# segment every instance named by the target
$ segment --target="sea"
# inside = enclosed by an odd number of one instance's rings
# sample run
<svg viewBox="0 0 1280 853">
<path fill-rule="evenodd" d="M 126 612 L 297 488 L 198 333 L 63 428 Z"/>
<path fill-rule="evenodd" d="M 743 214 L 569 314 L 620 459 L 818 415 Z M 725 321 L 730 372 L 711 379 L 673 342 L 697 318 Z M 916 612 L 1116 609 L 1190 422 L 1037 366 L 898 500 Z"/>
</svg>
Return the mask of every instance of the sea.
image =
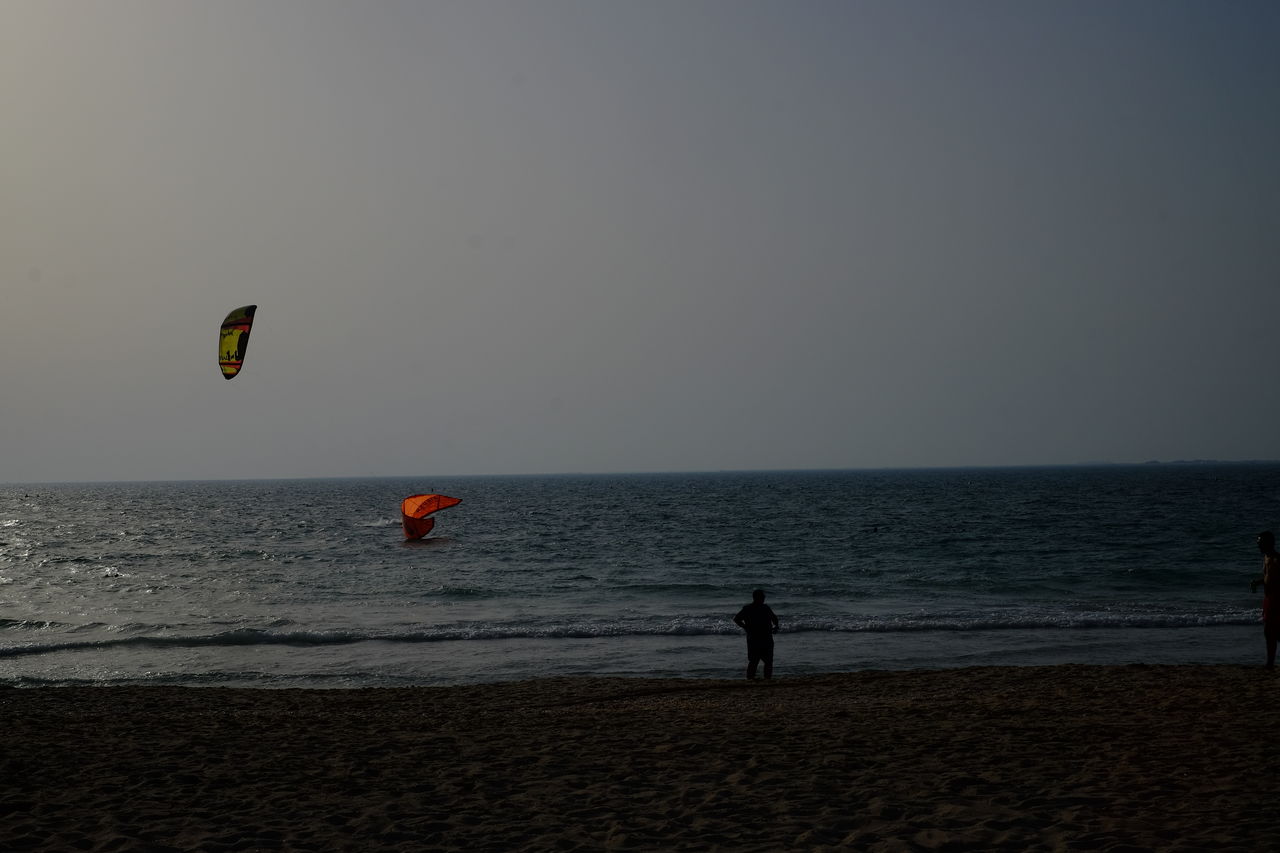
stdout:
<svg viewBox="0 0 1280 853">
<path fill-rule="evenodd" d="M 836 672 L 1043 664 L 1262 664 L 1264 656 L 1259 597 L 1249 587 L 1262 568 L 1255 533 L 1280 527 L 1280 463 L 1169 463 L 1030 468 L 798 471 L 0 485 L 0 686 L 131 685 L 346 688 L 460 684 L 565 676 L 740 678 L 745 670 L 745 640 L 731 619 L 759 588 L 778 616 L 774 677 Z M 400 500 L 421 491 L 453 495 L 462 503 L 439 513 L 430 539 L 406 543 L 401 532 Z"/>
</svg>

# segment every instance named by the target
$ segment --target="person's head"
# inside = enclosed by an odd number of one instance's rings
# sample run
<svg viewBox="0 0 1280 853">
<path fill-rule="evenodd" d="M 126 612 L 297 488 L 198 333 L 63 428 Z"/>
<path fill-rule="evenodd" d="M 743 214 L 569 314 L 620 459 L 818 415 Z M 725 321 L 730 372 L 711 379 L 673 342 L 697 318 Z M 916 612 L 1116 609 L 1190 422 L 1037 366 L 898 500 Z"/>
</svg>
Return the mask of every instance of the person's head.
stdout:
<svg viewBox="0 0 1280 853">
<path fill-rule="evenodd" d="M 758 604 L 759 603 L 763 603 L 765 599 L 765 592 L 760 589 L 755 589 L 752 594 L 753 602 Z"/>
<path fill-rule="evenodd" d="M 1261 552 L 1265 554 L 1270 554 L 1275 552 L 1275 540 L 1273 532 L 1269 531 L 1263 531 L 1257 535 L 1257 543 Z"/>
</svg>

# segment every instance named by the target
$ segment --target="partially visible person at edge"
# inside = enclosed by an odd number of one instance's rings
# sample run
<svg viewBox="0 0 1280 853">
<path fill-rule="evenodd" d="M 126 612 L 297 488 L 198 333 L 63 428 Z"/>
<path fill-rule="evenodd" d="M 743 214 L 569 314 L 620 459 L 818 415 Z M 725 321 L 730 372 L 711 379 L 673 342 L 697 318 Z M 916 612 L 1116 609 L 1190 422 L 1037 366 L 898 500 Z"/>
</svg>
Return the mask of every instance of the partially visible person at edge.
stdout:
<svg viewBox="0 0 1280 853">
<path fill-rule="evenodd" d="M 1259 585 L 1263 588 L 1262 618 L 1267 650 L 1267 669 L 1274 669 L 1277 649 L 1277 642 L 1280 638 L 1280 554 L 1276 551 L 1274 534 L 1269 530 L 1258 534 L 1257 541 L 1258 547 L 1264 559 L 1262 576 L 1251 581 L 1251 591 L 1256 592 Z"/>
<path fill-rule="evenodd" d="M 733 620 L 737 625 L 745 630 L 747 640 L 748 662 L 746 673 L 747 679 L 755 680 L 758 663 L 763 662 L 763 679 L 770 679 L 772 675 L 774 642 L 773 636 L 779 629 L 779 619 L 769 606 L 765 604 L 765 592 L 758 589 L 753 592 L 753 601 L 741 608 Z"/>
</svg>

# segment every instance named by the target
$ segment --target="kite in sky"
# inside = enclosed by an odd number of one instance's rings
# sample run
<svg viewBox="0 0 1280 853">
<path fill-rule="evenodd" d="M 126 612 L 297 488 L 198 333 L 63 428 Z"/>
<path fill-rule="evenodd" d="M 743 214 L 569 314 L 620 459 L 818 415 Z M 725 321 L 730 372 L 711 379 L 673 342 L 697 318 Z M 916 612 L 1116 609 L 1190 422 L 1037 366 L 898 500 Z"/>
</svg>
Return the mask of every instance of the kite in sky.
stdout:
<svg viewBox="0 0 1280 853">
<path fill-rule="evenodd" d="M 231 311 L 222 322 L 219 338 L 219 364 L 224 378 L 229 380 L 235 377 L 241 370 L 248 340 L 256 311 L 256 305 L 249 305 Z"/>
</svg>

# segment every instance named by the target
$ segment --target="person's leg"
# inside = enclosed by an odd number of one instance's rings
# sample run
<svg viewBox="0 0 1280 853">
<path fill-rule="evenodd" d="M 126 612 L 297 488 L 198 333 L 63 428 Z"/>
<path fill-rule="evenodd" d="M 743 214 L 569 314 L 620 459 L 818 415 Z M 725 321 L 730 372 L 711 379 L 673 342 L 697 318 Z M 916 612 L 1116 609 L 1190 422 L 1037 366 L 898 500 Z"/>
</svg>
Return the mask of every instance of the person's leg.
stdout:
<svg viewBox="0 0 1280 853">
<path fill-rule="evenodd" d="M 764 664 L 763 672 L 763 676 L 766 680 L 771 679 L 773 664 L 773 659 L 772 648 L 769 648 L 766 653 L 761 656 Z"/>
<path fill-rule="evenodd" d="M 1274 668 L 1277 649 L 1277 640 L 1280 639 L 1280 630 L 1269 626 L 1265 629 L 1265 635 L 1267 647 L 1267 668 Z"/>
<path fill-rule="evenodd" d="M 753 656 L 749 658 L 749 661 L 746 674 L 747 679 L 754 680 L 756 676 L 756 672 L 759 659 Z"/>
</svg>

